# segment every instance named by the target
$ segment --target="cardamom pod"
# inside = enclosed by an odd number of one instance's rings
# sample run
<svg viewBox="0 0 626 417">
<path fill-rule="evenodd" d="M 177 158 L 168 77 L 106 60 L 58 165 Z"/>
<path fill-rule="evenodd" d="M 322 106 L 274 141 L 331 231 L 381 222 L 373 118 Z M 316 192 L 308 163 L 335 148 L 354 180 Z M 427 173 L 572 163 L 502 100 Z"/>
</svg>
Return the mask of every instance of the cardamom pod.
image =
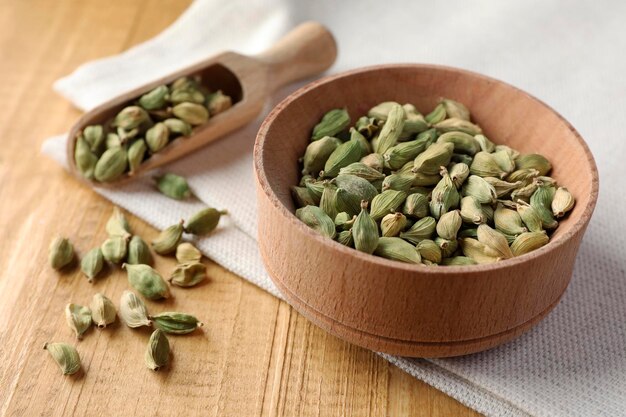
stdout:
<svg viewBox="0 0 626 417">
<path fill-rule="evenodd" d="M 442 257 L 445 258 L 451 257 L 457 250 L 459 245 L 457 240 L 451 240 L 445 239 L 437 235 L 434 240 L 434 241 L 439 247 L 442 252 Z"/>
<path fill-rule="evenodd" d="M 451 157 L 454 149 L 454 145 L 450 143 L 434 143 L 423 152 L 416 157 L 413 164 L 412 172 L 430 175 L 438 174 L 442 166 L 447 166 L 450 162 Z"/>
<path fill-rule="evenodd" d="M 361 203 L 361 210 L 354 222 L 352 229 L 352 235 L 354 242 L 354 247 L 359 251 L 371 254 L 377 248 L 379 237 L 378 226 L 367 210 L 368 202 L 364 200 Z"/>
<path fill-rule="evenodd" d="M 354 242 L 352 230 L 348 230 L 344 230 L 338 233 L 336 237 L 337 242 L 345 246 L 352 247 L 354 246 Z"/>
<path fill-rule="evenodd" d="M 164 332 L 157 328 L 151 335 L 148 344 L 144 359 L 146 364 L 149 369 L 156 371 L 168 365 L 170 353 L 170 347 L 169 342 Z"/>
<path fill-rule="evenodd" d="M 176 259 L 179 264 L 184 264 L 189 263 L 200 262 L 202 255 L 200 251 L 192 244 L 188 242 L 183 242 L 178 245 L 176 249 Z"/>
<path fill-rule="evenodd" d="M 497 198 L 501 198 L 506 196 L 513 191 L 521 187 L 523 182 L 519 181 L 511 183 L 498 178 L 492 177 L 485 177 L 484 180 L 491 185 L 494 189 L 496 193 Z"/>
<path fill-rule="evenodd" d="M 460 245 L 465 256 L 469 257 L 479 264 L 493 263 L 499 261 L 501 258 L 499 252 L 473 238 L 460 238 Z"/>
<path fill-rule="evenodd" d="M 550 162 L 543 156 L 539 154 L 529 154 L 525 155 L 521 155 L 515 158 L 515 167 L 517 170 L 526 169 L 534 169 L 538 171 L 540 176 L 545 176 L 552 168 Z"/>
<path fill-rule="evenodd" d="M 371 168 L 376 170 L 382 173 L 384 166 L 384 159 L 383 155 L 376 153 L 372 153 L 361 158 L 360 162 Z"/>
<path fill-rule="evenodd" d="M 90 283 L 93 282 L 94 278 L 102 271 L 104 261 L 102 252 L 101 252 L 100 248 L 94 248 L 87 253 L 81 260 L 81 270 L 85 275 Z"/>
<path fill-rule="evenodd" d="M 292 196 L 296 203 L 298 208 L 303 207 L 309 205 L 318 205 L 320 201 L 316 199 L 312 192 L 306 187 L 301 187 L 292 186 L 290 189 Z"/>
<path fill-rule="evenodd" d="M 556 218 L 561 218 L 574 207 L 575 202 L 574 198 L 567 188 L 563 187 L 559 187 L 556 191 L 552 200 L 551 205 L 552 212 Z"/>
<path fill-rule="evenodd" d="M 420 264 L 421 262 L 421 257 L 416 247 L 398 237 L 380 237 L 378 243 L 378 244 L 374 252 L 375 255 L 388 259 L 409 263 Z"/>
<path fill-rule="evenodd" d="M 462 188 L 462 192 L 464 196 L 471 196 L 477 201 L 482 204 L 487 204 L 494 203 L 497 198 L 497 194 L 493 186 L 490 184 L 483 178 L 476 175 L 470 175 Z"/>
<path fill-rule="evenodd" d="M 337 212 L 346 212 L 350 215 L 355 215 L 359 213 L 360 209 L 360 199 L 355 195 L 340 187 L 336 191 L 335 199 Z"/>
<path fill-rule="evenodd" d="M 120 177 L 127 169 L 128 163 L 127 151 L 122 147 L 115 147 L 106 150 L 99 159 L 94 169 L 94 176 L 97 181 L 106 182 L 112 181 Z"/>
<path fill-rule="evenodd" d="M 498 204 L 494 214 L 494 221 L 496 229 L 507 235 L 513 235 L 515 236 L 528 231 L 523 225 L 520 215 L 516 211 L 506 208 L 502 204 Z"/>
<path fill-rule="evenodd" d="M 516 209 L 522 221 L 528 230 L 532 232 L 541 232 L 543 229 L 542 220 L 538 213 L 534 207 L 527 203 L 519 200 L 517 206 L 516 204 Z"/>
<path fill-rule="evenodd" d="M 551 208 L 555 193 L 555 189 L 550 186 L 541 185 L 537 189 L 530 198 L 530 204 L 536 211 L 542 221 L 543 228 L 550 230 L 554 229 L 558 226 L 558 222 L 554 218 Z"/>
<path fill-rule="evenodd" d="M 206 99 L 203 93 L 196 88 L 180 88 L 176 89 L 173 89 L 170 95 L 169 101 L 175 104 L 185 103 L 186 102 L 198 104 L 204 104 Z"/>
<path fill-rule="evenodd" d="M 457 208 L 460 202 L 460 195 L 450 176 L 445 167 L 442 171 L 443 177 L 433 190 L 430 203 L 430 207 L 431 215 L 437 219 L 447 212 L 451 209 Z"/>
<path fill-rule="evenodd" d="M 91 326 L 92 321 L 91 310 L 87 307 L 70 303 L 66 305 L 65 312 L 66 321 L 69 327 L 73 330 L 75 334 L 77 339 L 82 339 L 83 335 Z"/>
<path fill-rule="evenodd" d="M 413 135 L 421 133 L 425 131 L 429 128 L 429 125 L 422 114 L 416 109 L 414 105 L 410 104 L 403 104 L 403 108 L 405 116 L 404 124 L 399 138 L 405 140 L 411 138 Z"/>
<path fill-rule="evenodd" d="M 80 358 L 78 353 L 74 347 L 65 343 L 46 343 L 43 348 L 48 351 L 59 367 L 64 375 L 70 375 L 79 371 L 81 367 Z"/>
<path fill-rule="evenodd" d="M 427 260 L 435 264 L 438 264 L 442 262 L 442 252 L 440 247 L 432 240 L 428 239 L 424 239 L 417 243 L 416 247 L 421 256 L 422 261 Z"/>
<path fill-rule="evenodd" d="M 476 175 L 480 177 L 496 177 L 501 179 L 506 177 L 507 173 L 501 169 L 494 157 L 494 154 L 487 153 L 481 151 L 476 154 L 470 166 L 470 172 L 472 175 Z"/>
<path fill-rule="evenodd" d="M 184 177 L 171 173 L 165 173 L 165 174 L 155 177 L 157 187 L 160 192 L 170 198 L 177 200 L 183 200 L 189 198 L 192 194 L 186 179 Z"/>
<path fill-rule="evenodd" d="M 167 102 L 169 91 L 168 87 L 164 85 L 161 85 L 156 87 L 147 93 L 141 96 L 138 101 L 140 106 L 147 110 L 154 110 L 159 109 L 165 106 Z"/>
<path fill-rule="evenodd" d="M 148 265 L 133 265 L 124 263 L 121 268 L 126 269 L 128 278 L 129 284 L 145 297 L 149 299 L 156 300 L 163 298 L 169 298 L 170 294 L 168 286 L 159 273 Z"/>
<path fill-rule="evenodd" d="M 101 293 L 96 293 L 93 297 L 90 305 L 91 313 L 91 317 L 95 325 L 99 328 L 104 328 L 115 321 L 116 317 L 116 311 L 115 307 L 110 299 Z"/>
<path fill-rule="evenodd" d="M 382 218 L 381 223 L 381 232 L 383 237 L 391 237 L 398 236 L 401 231 L 403 231 L 406 225 L 407 221 L 406 217 L 400 212 L 396 212 L 388 214 Z"/>
<path fill-rule="evenodd" d="M 172 225 L 161 231 L 159 235 L 152 241 L 152 247 L 156 253 L 163 255 L 167 255 L 174 252 L 181 240 L 184 229 L 183 226 L 184 221 L 182 219 L 179 223 Z"/>
<path fill-rule="evenodd" d="M 413 160 L 421 153 L 425 150 L 428 143 L 428 138 L 424 138 L 422 139 L 417 139 L 410 141 L 399 143 L 391 147 L 383 154 L 384 166 L 385 167 L 392 170 L 397 170 L 404 166 L 408 162 Z"/>
<path fill-rule="evenodd" d="M 128 327 L 135 328 L 143 326 L 150 326 L 151 322 L 148 318 L 148 314 L 145 305 L 142 300 L 132 292 L 127 290 L 123 292 L 120 301 L 120 308 L 119 315 Z"/>
<path fill-rule="evenodd" d="M 377 124 L 375 119 L 371 117 L 364 116 L 359 118 L 355 124 L 356 130 L 370 140 L 379 129 L 379 125 Z"/>
<path fill-rule="evenodd" d="M 323 172 L 324 173 L 319 175 L 328 178 L 338 176 L 340 169 L 360 160 L 361 156 L 361 148 L 358 141 L 354 140 L 348 140 L 348 141 L 339 145 L 330 155 L 326 161 Z"/>
<path fill-rule="evenodd" d="M 441 103 L 446 111 L 446 115 L 451 118 L 456 118 L 469 121 L 470 119 L 470 113 L 466 106 L 459 102 L 449 99 L 442 99 Z"/>
<path fill-rule="evenodd" d="M 336 199 L 337 192 L 337 188 L 335 184 L 328 181 L 323 182 L 323 191 L 320 200 L 319 206 L 331 219 L 335 217 L 339 211 Z"/>
<path fill-rule="evenodd" d="M 329 136 L 325 136 L 320 139 L 310 143 L 306 149 L 302 160 L 303 164 L 302 174 L 309 174 L 317 176 L 324 168 L 326 163 L 330 156 L 342 142 L 337 138 Z"/>
<path fill-rule="evenodd" d="M 113 122 L 113 126 L 122 128 L 128 131 L 138 127 L 145 122 L 149 121 L 149 116 L 147 112 L 142 108 L 138 106 L 129 106 L 122 109 L 115 117 Z"/>
<path fill-rule="evenodd" d="M 422 240 L 431 238 L 436 229 L 436 220 L 432 217 L 424 217 L 413 224 L 407 231 L 400 233 L 400 238 L 404 239 L 414 244 L 418 244 Z"/>
<path fill-rule="evenodd" d="M 209 117 L 209 112 L 204 106 L 200 104 L 187 102 L 183 102 L 174 106 L 172 109 L 173 114 L 178 118 L 188 123 L 193 126 L 199 125 L 204 123 L 208 121 Z"/>
<path fill-rule="evenodd" d="M 90 150 L 95 153 L 99 153 L 105 141 L 104 129 L 102 125 L 92 125 L 86 126 L 83 130 L 83 134 L 85 141 L 89 146 Z"/>
<path fill-rule="evenodd" d="M 470 173 L 470 170 L 468 165 L 464 163 L 456 163 L 451 166 L 449 173 L 452 180 L 457 189 L 460 189 L 465 181 L 468 177 Z"/>
<path fill-rule="evenodd" d="M 518 151 L 506 145 L 496 145 L 493 151 L 492 152 L 506 151 L 511 157 L 511 158 L 515 160 L 520 154 Z"/>
<path fill-rule="evenodd" d="M 436 124 L 444 120 L 447 116 L 446 107 L 443 103 L 439 103 L 433 110 L 433 111 L 425 116 L 426 121 L 432 125 L 432 124 Z"/>
<path fill-rule="evenodd" d="M 503 171 L 507 174 L 512 173 L 515 169 L 515 161 L 511 156 L 509 152 L 503 150 L 497 151 L 491 154 L 494 160 L 501 169 Z"/>
<path fill-rule="evenodd" d="M 49 251 L 48 258 L 50 264 L 54 269 L 59 270 L 71 263 L 74 258 L 74 250 L 73 246 L 70 241 L 66 238 L 61 237 L 57 236 L 51 243 L 49 247 Z"/>
<path fill-rule="evenodd" d="M 165 124 L 161 122 L 159 122 L 147 130 L 146 133 L 145 141 L 151 153 L 155 153 L 160 151 L 162 149 L 168 144 L 169 138 L 169 130 Z"/>
<path fill-rule="evenodd" d="M 402 211 L 405 215 L 411 217 L 419 219 L 427 216 L 429 212 L 428 197 L 422 194 L 418 193 L 414 193 L 407 196 Z"/>
<path fill-rule="evenodd" d="M 479 143 L 481 150 L 485 152 L 492 153 L 495 151 L 495 146 L 493 142 L 489 140 L 486 136 L 482 134 L 479 134 L 474 136 L 475 140 Z"/>
<path fill-rule="evenodd" d="M 472 135 L 459 131 L 451 131 L 442 134 L 437 138 L 437 143 L 449 143 L 453 144 L 455 153 L 459 153 L 463 154 L 474 155 L 481 151 L 480 145 Z"/>
<path fill-rule="evenodd" d="M 338 230 L 343 230 L 343 231 L 351 229 L 357 216 L 355 215 L 351 215 L 346 212 L 339 212 L 336 216 L 334 220 L 335 225 Z"/>
<path fill-rule="evenodd" d="M 192 126 L 188 123 L 182 120 L 175 118 L 166 118 L 162 123 L 169 129 L 170 135 L 175 136 L 177 135 L 188 136 L 192 133 Z"/>
<path fill-rule="evenodd" d="M 106 149 L 110 149 L 120 147 L 122 146 L 122 142 L 120 137 L 118 134 L 114 133 L 110 132 L 112 133 L 107 133 L 105 141 L 105 147 Z"/>
<path fill-rule="evenodd" d="M 434 124 L 435 128 L 442 132 L 460 131 L 474 136 L 482 133 L 482 129 L 477 125 L 465 120 L 455 117 L 451 117 Z"/>
<path fill-rule="evenodd" d="M 447 240 L 455 240 L 458 232 L 462 224 L 462 220 L 459 209 L 442 214 L 439 220 L 436 227 L 437 234 L 441 237 Z"/>
<path fill-rule="evenodd" d="M 208 109 L 211 116 L 216 115 L 225 111 L 232 107 L 232 99 L 230 96 L 223 94 L 222 90 L 218 90 L 214 93 L 208 95 L 206 101 L 206 105 Z"/>
<path fill-rule="evenodd" d="M 350 128 L 349 133 L 350 131 L 350 140 L 354 140 L 354 141 L 358 142 L 359 146 L 361 150 L 361 156 L 362 156 L 372 153 L 372 147 L 369 141 L 359 132 L 354 128 Z"/>
<path fill-rule="evenodd" d="M 478 241 L 484 244 L 497 252 L 500 257 L 505 259 L 512 258 L 513 256 L 506 237 L 500 232 L 492 228 L 486 224 L 480 224 L 477 229 L 477 233 Z"/>
<path fill-rule="evenodd" d="M 170 283 L 181 287 L 193 287 L 207 278 L 206 269 L 205 265 L 197 261 L 189 263 L 181 264 L 177 265 L 171 274 L 169 280 Z"/>
<path fill-rule="evenodd" d="M 527 253 L 539 248 L 547 244 L 549 240 L 549 238 L 544 230 L 540 232 L 526 232 L 521 234 L 517 236 L 511 245 L 511 249 L 514 256 L 520 256 Z"/>
<path fill-rule="evenodd" d="M 389 113 L 393 107 L 399 104 L 396 102 L 389 101 L 380 103 L 373 107 L 368 111 L 368 117 L 375 119 L 380 122 L 386 121 Z"/>
<path fill-rule="evenodd" d="M 511 182 L 515 182 L 520 181 L 525 185 L 532 183 L 533 179 L 539 176 L 539 171 L 533 168 L 523 168 L 525 169 L 520 169 L 512 172 L 506 177 L 507 181 Z"/>
<path fill-rule="evenodd" d="M 406 192 L 389 189 L 384 191 L 373 198 L 371 202 L 370 215 L 375 221 L 381 220 L 386 215 L 393 211 L 397 211 L 397 210 L 407 197 Z"/>
<path fill-rule="evenodd" d="M 399 173 L 391 174 L 385 177 L 382 183 L 382 190 L 384 191 L 390 189 L 407 192 L 412 186 L 415 178 L 415 174 L 408 172 L 410 173 Z"/>
<path fill-rule="evenodd" d="M 371 167 L 362 162 L 355 162 L 339 170 L 339 175 L 353 175 L 364 179 L 370 182 L 372 181 L 381 180 L 385 178 L 384 174 L 378 170 Z M 320 140 L 312 143 L 318 143 L 322 140 Z"/>
<path fill-rule="evenodd" d="M 369 181 L 354 175 L 340 174 L 332 181 L 336 186 L 345 190 L 357 200 L 357 207 L 360 200 L 364 200 L 371 201 L 378 193 L 375 187 Z M 359 210 L 353 214 L 358 214 Z"/>
<path fill-rule="evenodd" d="M 387 118 L 380 132 L 379 137 L 378 144 L 375 150 L 378 153 L 384 155 L 386 151 L 397 144 L 399 138 L 403 128 L 405 115 L 402 106 L 395 102 L 391 107 L 387 116 Z"/>
<path fill-rule="evenodd" d="M 76 140 L 74 155 L 75 163 L 78 170 L 84 178 L 91 179 L 94 177 L 94 173 L 98 160 L 97 155 L 93 153 L 82 135 L 79 135 Z"/>
<path fill-rule="evenodd" d="M 113 211 L 106 224 L 105 229 L 109 237 L 113 237 L 118 236 L 125 238 L 129 238 L 131 235 L 131 230 L 128 222 L 122 211 L 116 206 L 114 206 Z"/>
<path fill-rule="evenodd" d="M 205 235 L 213 231 L 217 226 L 222 215 L 228 214 L 228 210 L 218 210 L 211 207 L 208 207 L 199 211 L 190 217 L 185 224 L 184 231 L 198 236 Z"/>
<path fill-rule="evenodd" d="M 460 204 L 460 214 L 463 221 L 467 223 L 472 223 L 478 225 L 486 222 L 487 220 L 482 209 L 482 205 L 472 196 L 466 196 L 461 199 Z"/>
<path fill-rule="evenodd" d="M 296 217 L 303 221 L 306 225 L 315 230 L 319 233 L 330 238 L 334 238 L 336 233 L 334 222 L 321 208 L 314 206 L 306 206 L 296 210 Z"/>
<path fill-rule="evenodd" d="M 197 318 L 191 315 L 177 312 L 163 312 L 149 317 L 152 321 L 155 327 L 168 334 L 187 334 L 192 332 L 199 327 L 204 325 Z"/>
<path fill-rule="evenodd" d="M 531 197 L 537 189 L 541 182 L 538 178 L 534 178 L 531 183 L 521 186 L 515 190 L 511 192 L 511 200 L 516 201 L 521 200 L 525 202 L 529 202 Z M 522 184 L 522 181 L 516 182 Z"/>
<path fill-rule="evenodd" d="M 100 248 L 104 259 L 109 262 L 116 264 L 122 262 L 125 258 L 127 253 L 127 249 L 129 237 L 116 236 L 112 236 L 103 242 Z"/>
<path fill-rule="evenodd" d="M 148 245 L 140 236 L 135 235 L 129 240 L 128 247 L 127 264 L 142 264 L 151 265 L 153 262 L 153 258 Z"/>
<path fill-rule="evenodd" d="M 128 165 L 130 174 L 134 173 L 139 167 L 143 161 L 147 151 L 147 147 L 146 142 L 142 139 L 135 140 L 129 147 L 127 152 L 128 160 Z"/>
<path fill-rule="evenodd" d="M 345 130 L 350 125 L 350 117 L 346 108 L 341 109 L 334 109 L 326 113 L 314 128 L 312 133 L 311 140 L 314 141 L 318 140 L 326 136 L 333 136 Z"/>
</svg>

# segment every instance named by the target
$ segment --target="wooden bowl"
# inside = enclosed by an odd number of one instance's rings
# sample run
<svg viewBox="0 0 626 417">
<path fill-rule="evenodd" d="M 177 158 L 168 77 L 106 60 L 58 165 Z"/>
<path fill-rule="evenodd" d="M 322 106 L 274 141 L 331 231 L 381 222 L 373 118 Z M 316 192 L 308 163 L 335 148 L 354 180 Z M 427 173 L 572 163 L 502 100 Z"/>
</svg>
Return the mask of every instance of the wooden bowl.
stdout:
<svg viewBox="0 0 626 417">
<path fill-rule="evenodd" d="M 364 68 L 321 79 L 298 90 L 283 101 L 267 116 L 257 136 L 254 159 L 257 182 L 260 251 L 269 274 L 291 305 L 313 322 L 338 337 L 376 351 L 415 357 L 441 357 L 463 355 L 488 349 L 513 339 L 534 326 L 556 306 L 570 281 L 577 251 L 595 206 L 598 192 L 598 175 L 594 160 L 585 142 L 570 124 L 544 103 L 528 94 L 503 82 L 464 70 L 428 65 L 399 64 Z M 537 152 L 546 156 L 553 164 L 552 176 L 578 199 L 575 208 L 560 224 L 549 244 L 528 254 L 488 265 L 433 267 L 405 264 L 358 252 L 320 235 L 297 219 L 289 188 L 300 180 L 298 161 L 309 141 L 311 130 L 325 112 L 333 108 L 346 107 L 353 118 L 366 113 L 369 108 L 382 101 L 410 102 L 425 114 L 436 105 L 440 97 L 452 98 L 467 105 L 474 119 L 494 142 L 511 146 L 523 153 Z"/>
</svg>

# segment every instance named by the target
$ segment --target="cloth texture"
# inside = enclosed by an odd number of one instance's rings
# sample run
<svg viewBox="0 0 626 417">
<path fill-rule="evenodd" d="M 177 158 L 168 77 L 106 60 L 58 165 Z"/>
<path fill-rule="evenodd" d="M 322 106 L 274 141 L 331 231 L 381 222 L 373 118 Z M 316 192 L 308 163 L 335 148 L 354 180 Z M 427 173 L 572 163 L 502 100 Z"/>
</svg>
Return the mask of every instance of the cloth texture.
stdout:
<svg viewBox="0 0 626 417">
<path fill-rule="evenodd" d="M 599 202 L 581 246 L 571 284 L 559 305 L 543 322 L 515 341 L 482 353 L 450 359 L 424 360 L 381 355 L 400 368 L 488 416 L 626 416 L 626 179 L 626 142 L 623 137 L 626 130 L 626 37 L 623 21 L 626 11 L 625 2 L 543 1 L 479 1 L 407 2 L 399 0 L 350 2 L 266 0 L 197 0 L 166 30 L 153 39 L 117 55 L 88 63 L 54 84 L 58 92 L 85 111 L 125 91 L 224 50 L 253 54 L 261 51 L 299 22 L 316 19 L 329 27 L 337 39 L 340 54 L 331 74 L 365 65 L 399 62 L 435 63 L 469 69 L 508 82 L 542 99 L 568 119 L 588 142 L 601 174 Z M 250 125 L 167 167 L 167 171 L 186 176 L 199 201 L 177 202 L 157 193 L 148 177 L 117 189 L 94 189 L 99 193 L 158 228 L 164 228 L 205 205 L 228 209 L 231 213 L 212 236 L 195 241 L 202 251 L 221 265 L 278 297 L 282 296 L 265 272 L 256 243 L 256 210 L 252 152 L 255 134 L 266 111 L 297 86 L 291 86 L 269 98 L 265 113 Z M 46 141 L 42 151 L 65 164 L 65 134 Z"/>
</svg>

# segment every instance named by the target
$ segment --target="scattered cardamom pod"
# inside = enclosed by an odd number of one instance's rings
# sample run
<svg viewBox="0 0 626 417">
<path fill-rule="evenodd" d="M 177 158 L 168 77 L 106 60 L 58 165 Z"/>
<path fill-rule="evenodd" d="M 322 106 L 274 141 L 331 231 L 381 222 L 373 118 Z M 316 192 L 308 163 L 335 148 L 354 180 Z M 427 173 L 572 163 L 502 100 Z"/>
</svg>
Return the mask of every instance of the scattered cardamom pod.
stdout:
<svg viewBox="0 0 626 417">
<path fill-rule="evenodd" d="M 184 228 L 185 232 L 200 236 L 205 235 L 213 231 L 217 226 L 222 215 L 228 214 L 228 210 L 219 210 L 209 207 L 201 210 L 190 217 L 185 224 Z"/>
<path fill-rule="evenodd" d="M 106 326 L 115 322 L 116 316 L 116 311 L 115 307 L 110 299 L 101 293 L 96 293 L 93 297 L 90 305 L 91 313 L 91 319 L 98 328 L 105 328 Z"/>
<path fill-rule="evenodd" d="M 140 236 L 134 235 L 130 240 L 128 244 L 128 251 L 126 263 L 130 264 L 142 264 L 151 265 L 153 262 L 153 258 L 148 245 Z"/>
<path fill-rule="evenodd" d="M 100 248 L 104 259 L 109 262 L 116 264 L 120 263 L 125 259 L 127 252 L 129 237 L 116 236 L 112 236 L 103 242 Z"/>
<path fill-rule="evenodd" d="M 203 325 L 197 318 L 191 315 L 177 312 L 164 312 L 149 317 L 152 321 L 155 327 L 169 334 L 187 334 L 192 332 Z"/>
<path fill-rule="evenodd" d="M 175 251 L 182 238 L 182 235 L 184 230 L 183 225 L 184 221 L 182 220 L 178 223 L 168 227 L 162 231 L 160 233 L 152 242 L 152 247 L 156 253 L 163 255 L 167 255 Z"/>
<path fill-rule="evenodd" d="M 145 363 L 149 369 L 156 371 L 168 365 L 170 353 L 170 347 L 169 342 L 164 332 L 157 328 L 151 335 L 149 340 L 147 349 L 145 355 Z"/>
<path fill-rule="evenodd" d="M 123 292 L 120 301 L 120 305 L 119 314 L 121 318 L 126 324 L 128 327 L 135 328 L 143 326 L 151 326 L 151 322 L 148 318 L 148 314 L 145 305 L 141 299 L 132 292 L 127 290 Z"/>
<path fill-rule="evenodd" d="M 78 353 L 74 347 L 65 343 L 46 343 L 43 348 L 48 351 L 59 367 L 64 375 L 71 375 L 79 371 L 81 367 L 80 358 Z"/>
<path fill-rule="evenodd" d="M 193 287 L 207 278 L 206 269 L 205 265 L 197 261 L 191 262 L 177 265 L 173 272 L 171 274 L 169 280 L 170 283 L 181 287 Z"/>
<path fill-rule="evenodd" d="M 168 286 L 159 273 L 148 265 L 133 265 L 124 263 L 121 268 L 126 268 L 129 284 L 145 297 L 152 300 L 156 300 L 164 298 L 169 298 L 170 294 Z"/>
<path fill-rule="evenodd" d="M 85 275 L 90 283 L 93 282 L 94 279 L 101 271 L 103 269 L 104 261 L 103 255 L 100 248 L 94 248 L 87 253 L 81 260 L 81 270 Z"/>
<path fill-rule="evenodd" d="M 65 312 L 66 321 L 69 327 L 73 330 L 75 334 L 77 339 L 82 339 L 83 335 L 91 326 L 92 322 L 92 318 L 90 309 L 86 306 L 82 306 L 70 303 L 66 305 Z"/>
<path fill-rule="evenodd" d="M 178 245 L 176 249 L 176 253 L 175 257 L 179 264 L 184 264 L 189 263 L 200 262 L 202 255 L 200 251 L 192 244 L 187 242 L 183 242 Z"/>
<path fill-rule="evenodd" d="M 192 194 L 186 179 L 184 177 L 171 173 L 165 173 L 165 174 L 155 177 L 157 187 L 160 192 L 170 198 L 177 200 L 183 200 L 189 198 Z"/>
<path fill-rule="evenodd" d="M 119 236 L 124 238 L 128 238 L 131 236 L 131 232 L 129 224 L 126 218 L 121 210 L 116 206 L 114 206 L 113 211 L 106 224 L 105 229 L 109 237 L 114 237 Z"/>
<path fill-rule="evenodd" d="M 187 136 L 191 135 L 192 131 L 192 126 L 188 123 L 182 120 L 175 118 L 167 118 L 162 122 L 168 129 L 171 135 L 175 136 L 178 135 Z"/>
<path fill-rule="evenodd" d="M 58 236 L 51 243 L 49 247 L 49 253 L 48 257 L 50 265 L 55 269 L 59 270 L 71 263 L 74 258 L 74 249 L 70 241 L 66 238 Z"/>
</svg>

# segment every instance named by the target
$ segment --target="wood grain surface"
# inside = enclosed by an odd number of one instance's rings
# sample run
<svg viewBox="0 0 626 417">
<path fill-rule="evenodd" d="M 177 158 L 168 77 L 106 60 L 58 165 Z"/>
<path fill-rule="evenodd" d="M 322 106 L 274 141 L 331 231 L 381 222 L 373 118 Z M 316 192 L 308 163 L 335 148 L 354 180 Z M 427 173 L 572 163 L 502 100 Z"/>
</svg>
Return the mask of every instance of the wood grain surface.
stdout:
<svg viewBox="0 0 626 417">
<path fill-rule="evenodd" d="M 336 339 L 314 325 L 279 300 L 209 261 L 210 282 L 192 290 L 174 288 L 172 301 L 147 304 L 152 311 L 181 310 L 198 315 L 205 323 L 203 330 L 188 336 L 170 337 L 174 357 L 169 371 L 154 373 L 143 366 L 143 355 L 149 332 L 135 331 L 118 324 L 104 330 L 91 329 L 77 345 L 84 371 L 73 377 L 64 377 L 42 346 L 47 341 L 75 342 L 62 314 L 66 302 L 87 304 L 97 290 L 111 297 L 117 306 L 120 293 L 128 287 L 125 274 L 115 269 L 91 286 L 75 267 L 58 274 L 46 264 L 47 247 L 54 234 L 69 235 L 81 255 L 104 240 L 104 226 L 113 206 L 38 152 L 44 137 L 68 130 L 81 113 L 51 91 L 52 82 L 87 60 L 118 53 L 159 33 L 189 5 L 188 0 L 4 0 L 0 1 L 0 95 L 3 104 L 0 113 L 0 383 L 0 416 L 198 415 L 225 416 L 342 416 L 478 416 L 447 396 L 402 372 L 371 352 Z M 149 240 L 158 232 L 136 218 L 130 217 L 132 230 Z M 166 274 L 174 265 L 173 259 L 157 258 L 157 268 Z"/>
</svg>

